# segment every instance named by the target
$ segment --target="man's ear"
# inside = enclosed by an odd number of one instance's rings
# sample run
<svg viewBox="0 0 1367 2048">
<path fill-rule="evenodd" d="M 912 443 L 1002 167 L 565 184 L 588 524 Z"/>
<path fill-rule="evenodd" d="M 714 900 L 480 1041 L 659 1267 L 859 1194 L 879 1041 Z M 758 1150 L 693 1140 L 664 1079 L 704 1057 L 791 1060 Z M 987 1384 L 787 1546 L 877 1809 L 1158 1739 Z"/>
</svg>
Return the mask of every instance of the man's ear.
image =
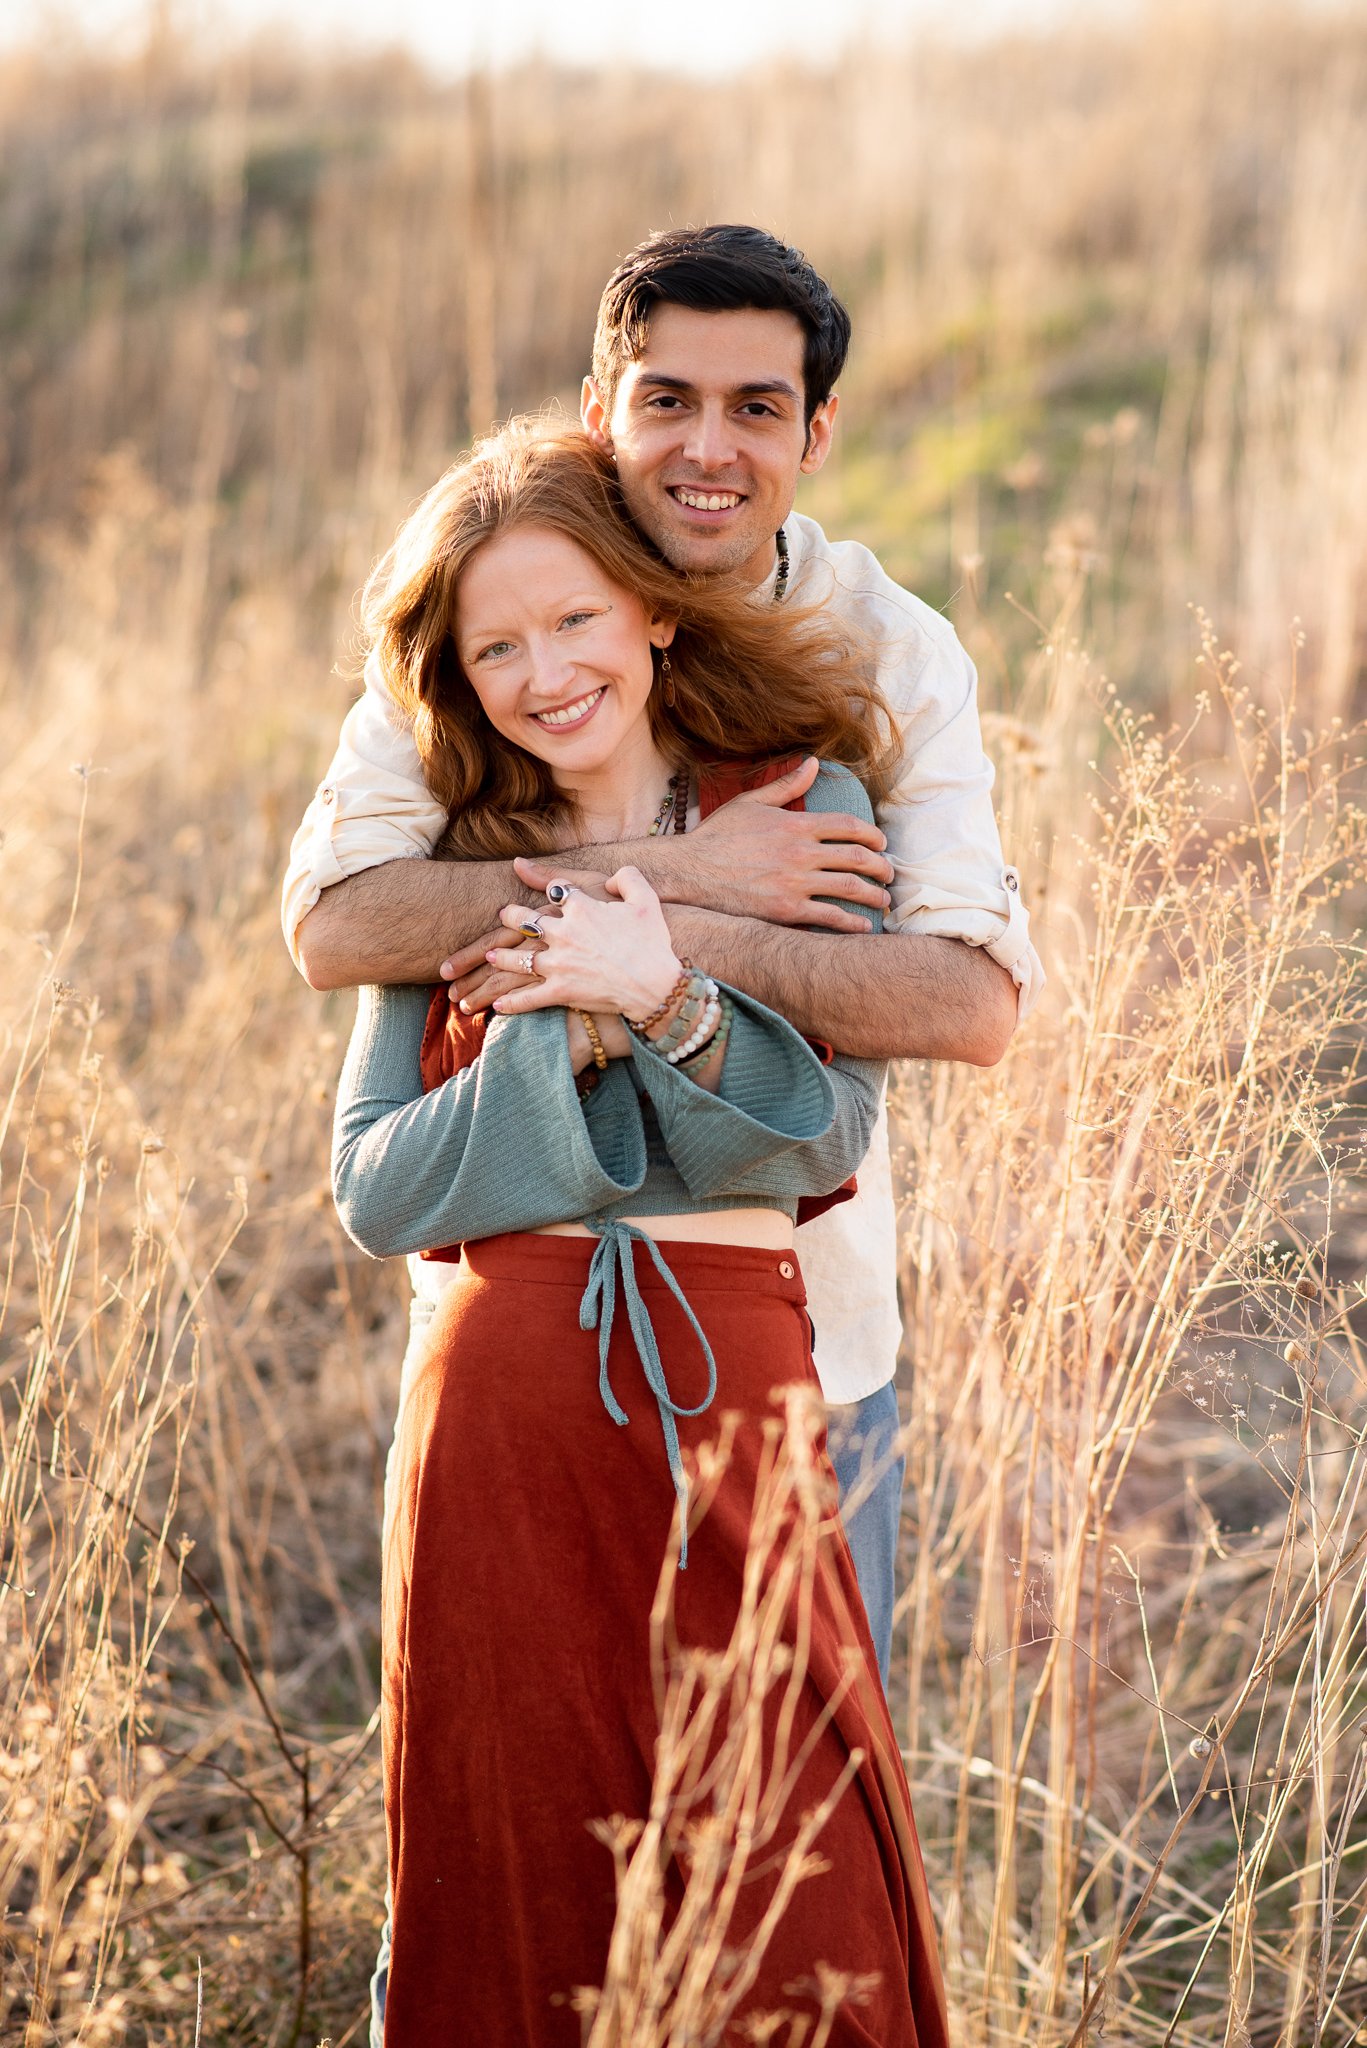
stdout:
<svg viewBox="0 0 1367 2048">
<path fill-rule="evenodd" d="M 585 376 L 582 387 L 580 414 L 581 422 L 590 440 L 601 450 L 610 453 L 613 448 L 609 426 L 610 409 L 605 405 L 592 376 Z"/>
<path fill-rule="evenodd" d="M 814 411 L 808 431 L 807 445 L 799 467 L 803 473 L 815 473 L 824 465 L 831 448 L 835 420 L 839 404 L 838 394 L 831 393 Z"/>
</svg>

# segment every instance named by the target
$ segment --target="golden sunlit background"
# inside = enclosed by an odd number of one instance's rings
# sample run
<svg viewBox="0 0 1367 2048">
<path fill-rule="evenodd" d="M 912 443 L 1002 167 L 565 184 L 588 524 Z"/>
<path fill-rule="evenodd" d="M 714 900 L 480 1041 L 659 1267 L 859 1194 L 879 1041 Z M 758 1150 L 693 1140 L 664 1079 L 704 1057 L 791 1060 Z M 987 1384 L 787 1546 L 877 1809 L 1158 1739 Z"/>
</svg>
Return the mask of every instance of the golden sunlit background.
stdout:
<svg viewBox="0 0 1367 2048">
<path fill-rule="evenodd" d="M 923 10 L 865 14 L 842 40 L 831 9 L 695 17 L 688 47 L 602 17 L 596 44 L 548 20 L 465 46 L 419 20 L 299 13 L 295 24 L 97 6 L 34 15 L 0 37 L 0 1453 L 0 1893 L 6 1904 L 0 2035 L 17 2043 L 357 2043 L 384 1894 L 377 1708 L 380 1488 L 403 1346 L 405 1279 L 345 1246 L 327 1193 L 328 1126 L 351 1000 L 311 994 L 283 951 L 275 904 L 287 845 L 360 679 L 353 597 L 405 510 L 472 434 L 518 407 L 576 403 L 602 280 L 651 226 L 750 219 L 801 245 L 847 301 L 856 328 L 834 457 L 798 503 L 951 617 L 977 662 L 1008 856 L 1020 866 L 1051 984 L 998 1070 L 908 1069 L 900 1079 L 907 1590 L 893 1683 L 961 2042 L 1283 2048 L 1367 2041 L 1367 1615 L 1361 914 L 1367 853 L 1361 778 L 1367 528 L 1367 14 L 1358 6 L 1158 5 L 1078 17 L 1000 6 L 964 36 Z"/>
</svg>

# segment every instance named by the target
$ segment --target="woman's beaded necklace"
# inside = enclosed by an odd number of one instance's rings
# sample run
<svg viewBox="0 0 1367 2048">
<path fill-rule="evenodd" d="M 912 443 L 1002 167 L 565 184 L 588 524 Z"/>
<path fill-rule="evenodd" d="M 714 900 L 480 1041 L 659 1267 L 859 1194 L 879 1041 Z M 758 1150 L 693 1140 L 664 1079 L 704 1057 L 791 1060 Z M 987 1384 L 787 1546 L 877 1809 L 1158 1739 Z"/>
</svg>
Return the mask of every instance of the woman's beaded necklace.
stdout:
<svg viewBox="0 0 1367 2048">
<path fill-rule="evenodd" d="M 650 827 L 649 836 L 683 834 L 686 829 L 688 802 L 690 790 L 690 776 L 687 770 L 679 770 L 670 778 L 655 819 Z"/>
</svg>

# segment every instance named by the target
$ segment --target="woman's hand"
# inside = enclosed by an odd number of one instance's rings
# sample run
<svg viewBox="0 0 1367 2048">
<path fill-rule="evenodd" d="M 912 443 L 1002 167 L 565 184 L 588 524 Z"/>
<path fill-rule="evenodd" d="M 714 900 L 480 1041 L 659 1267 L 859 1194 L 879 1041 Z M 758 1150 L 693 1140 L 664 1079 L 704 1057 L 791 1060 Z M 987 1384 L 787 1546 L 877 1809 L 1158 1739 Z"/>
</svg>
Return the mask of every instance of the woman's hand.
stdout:
<svg viewBox="0 0 1367 2048">
<path fill-rule="evenodd" d="M 556 1006 L 642 1018 L 654 1010 L 667 996 L 682 972 L 658 898 L 639 870 L 627 866 L 607 880 L 608 901 L 599 902 L 572 886 L 558 907 L 558 915 L 531 912 L 524 906 L 508 905 L 501 914 L 501 922 L 517 933 L 535 916 L 544 941 L 539 949 L 524 942 L 490 950 L 485 957 L 496 971 L 526 973 L 529 954 L 536 983 L 500 998 L 493 1008 L 505 1016 Z"/>
</svg>

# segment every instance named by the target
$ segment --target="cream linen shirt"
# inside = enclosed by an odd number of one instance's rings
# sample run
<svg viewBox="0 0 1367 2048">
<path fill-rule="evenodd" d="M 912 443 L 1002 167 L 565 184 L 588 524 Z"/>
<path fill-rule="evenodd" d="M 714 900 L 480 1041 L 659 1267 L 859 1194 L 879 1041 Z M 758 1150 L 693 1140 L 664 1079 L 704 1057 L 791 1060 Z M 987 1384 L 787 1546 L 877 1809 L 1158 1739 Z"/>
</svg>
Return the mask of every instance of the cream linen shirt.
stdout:
<svg viewBox="0 0 1367 2048">
<path fill-rule="evenodd" d="M 902 730 L 903 765 L 897 788 L 877 815 L 895 871 L 885 929 L 956 939 L 982 948 L 1012 975 L 1022 1018 L 1044 985 L 1015 871 L 1004 863 L 991 798 L 993 769 L 983 752 L 976 702 L 976 672 L 949 622 L 888 578 L 872 552 L 857 542 L 830 542 L 815 521 L 793 514 L 785 523 L 790 559 L 788 597 L 798 605 L 820 604 L 872 640 L 878 649 L 878 683 Z M 364 693 L 345 718 L 337 750 L 294 838 L 283 890 L 282 923 L 296 963 L 298 927 L 326 888 L 362 870 L 401 857 L 430 855 L 447 821 L 423 780 L 410 722 L 393 704 L 376 660 L 367 663 Z M 859 1194 L 802 1228 L 799 1249 L 816 1336 L 813 1350 L 823 1391 L 831 1403 L 852 1403 L 881 1388 L 894 1376 L 902 1329 L 896 1293 L 896 1213 L 885 1110 L 859 1173 Z M 410 1261 L 416 1291 L 430 1297 L 452 1278 L 451 1269 Z M 772 597 L 773 574 L 756 596 Z"/>
</svg>

